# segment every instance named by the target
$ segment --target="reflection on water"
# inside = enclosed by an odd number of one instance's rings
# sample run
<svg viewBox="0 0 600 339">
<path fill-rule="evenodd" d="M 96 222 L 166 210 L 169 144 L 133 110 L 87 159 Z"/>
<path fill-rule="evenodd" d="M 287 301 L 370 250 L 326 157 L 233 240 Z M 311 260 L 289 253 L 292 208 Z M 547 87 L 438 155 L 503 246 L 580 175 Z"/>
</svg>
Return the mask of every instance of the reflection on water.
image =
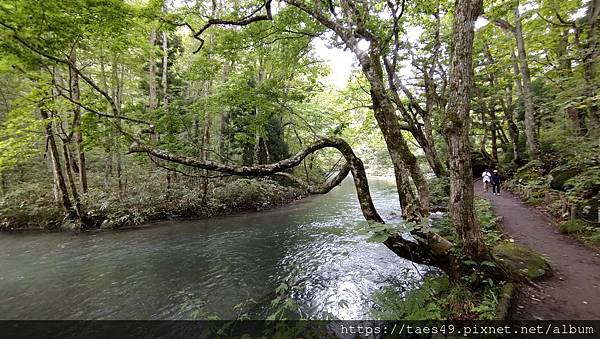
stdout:
<svg viewBox="0 0 600 339">
<path fill-rule="evenodd" d="M 118 232 L 106 232 L 75 235 L 66 233 L 46 234 L 0 234 L 0 319 L 183 319 L 216 315 L 222 318 L 235 318 L 234 306 L 250 299 L 267 306 L 282 280 L 299 288 L 294 297 L 301 309 L 302 316 L 309 318 L 363 319 L 367 317 L 373 291 L 387 284 L 402 284 L 404 280 L 416 276 L 416 266 L 396 256 L 383 245 L 368 243 L 352 230 L 363 221 L 351 180 L 346 180 L 341 186 L 324 196 L 311 197 L 293 205 L 274 210 L 206 220 L 162 222 L 156 227 Z M 375 179 L 371 184 L 375 204 L 384 218 L 389 219 L 399 207 L 393 183 Z"/>
</svg>

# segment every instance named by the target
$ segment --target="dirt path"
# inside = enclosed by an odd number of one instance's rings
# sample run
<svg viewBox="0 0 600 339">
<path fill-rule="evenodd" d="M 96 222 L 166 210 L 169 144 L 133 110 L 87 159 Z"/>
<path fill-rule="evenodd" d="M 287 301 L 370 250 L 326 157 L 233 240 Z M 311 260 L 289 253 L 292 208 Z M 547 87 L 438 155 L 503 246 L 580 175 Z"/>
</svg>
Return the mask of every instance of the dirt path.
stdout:
<svg viewBox="0 0 600 339">
<path fill-rule="evenodd" d="M 495 213 L 504 217 L 504 230 L 517 242 L 528 246 L 544 255 L 550 262 L 554 271 L 553 277 L 537 283 L 540 287 L 523 286 L 513 307 L 512 318 L 517 319 L 587 320 L 592 319 L 600 320 L 600 253 L 584 246 L 569 236 L 561 234 L 551 220 L 534 209 L 528 207 L 517 197 L 504 191 L 501 196 L 496 196 L 491 193 L 483 193 L 480 180 L 474 184 L 476 195 L 490 199 Z"/>
</svg>

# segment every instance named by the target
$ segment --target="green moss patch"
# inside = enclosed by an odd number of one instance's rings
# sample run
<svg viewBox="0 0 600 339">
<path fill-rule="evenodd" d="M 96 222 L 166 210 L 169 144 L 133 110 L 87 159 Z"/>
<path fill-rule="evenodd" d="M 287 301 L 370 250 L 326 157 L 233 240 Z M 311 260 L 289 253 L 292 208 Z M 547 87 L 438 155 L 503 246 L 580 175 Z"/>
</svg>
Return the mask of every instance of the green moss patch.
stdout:
<svg viewBox="0 0 600 339">
<path fill-rule="evenodd" d="M 510 242 L 501 242 L 492 248 L 492 255 L 497 263 L 518 281 L 535 280 L 550 276 L 553 273 L 550 265 L 543 256 L 529 248 Z"/>
</svg>

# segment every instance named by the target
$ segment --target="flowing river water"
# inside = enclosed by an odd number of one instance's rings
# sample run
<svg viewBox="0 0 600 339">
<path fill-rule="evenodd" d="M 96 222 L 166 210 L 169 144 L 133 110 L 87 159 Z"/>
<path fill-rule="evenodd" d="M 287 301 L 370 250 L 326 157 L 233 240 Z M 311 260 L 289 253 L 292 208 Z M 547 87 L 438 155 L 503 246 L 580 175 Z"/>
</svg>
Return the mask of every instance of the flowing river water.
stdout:
<svg viewBox="0 0 600 339">
<path fill-rule="evenodd" d="M 0 233 L 0 319 L 182 319 L 218 317 L 222 319 L 235 319 L 239 308 L 250 311 L 250 317 L 265 318 L 270 312 L 268 305 L 276 296 L 275 291 L 282 282 L 296 287 L 292 297 L 299 306 L 301 315 L 306 318 L 368 319 L 373 303 L 373 293 L 382 287 L 391 285 L 402 289 L 428 270 L 395 256 L 385 245 L 366 242 L 366 237 L 357 233 L 356 228 L 364 222 L 359 208 L 352 181 L 348 180 L 327 195 L 310 197 L 294 204 L 273 210 L 202 220 L 160 222 L 148 228 L 80 234 L 60 233 Z M 394 219 L 399 207 L 393 181 L 377 179 L 371 181 L 373 199 L 381 215 L 388 220 Z"/>
</svg>

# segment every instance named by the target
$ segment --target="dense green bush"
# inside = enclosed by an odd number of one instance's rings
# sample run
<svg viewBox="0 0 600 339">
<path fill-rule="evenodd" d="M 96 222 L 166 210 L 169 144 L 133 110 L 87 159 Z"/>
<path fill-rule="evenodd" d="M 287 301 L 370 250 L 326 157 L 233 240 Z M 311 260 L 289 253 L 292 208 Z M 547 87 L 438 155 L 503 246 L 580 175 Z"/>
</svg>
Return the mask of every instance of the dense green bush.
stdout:
<svg viewBox="0 0 600 339">
<path fill-rule="evenodd" d="M 429 180 L 430 189 L 431 197 L 431 203 L 432 209 L 437 210 L 444 210 L 448 208 L 449 201 L 450 187 L 450 182 L 449 178 L 445 177 L 439 178 L 436 177 Z"/>
<path fill-rule="evenodd" d="M 565 221 L 560 224 L 559 228 L 562 233 L 570 234 L 574 234 L 580 236 L 583 240 L 593 244 L 600 244 L 600 226 L 589 223 L 583 220 L 577 219 Z"/>
<path fill-rule="evenodd" d="M 567 136 L 561 131 L 553 130 L 550 134 L 547 130 L 543 135 L 541 149 L 543 154 L 540 160 L 532 161 L 517 170 L 516 174 L 505 183 L 505 187 L 521 195 L 524 201 L 530 204 L 542 206 L 551 213 L 560 218 L 567 215 L 559 215 L 564 211 L 562 205 L 577 205 L 577 216 L 586 220 L 597 220 L 597 211 L 600 206 L 600 146 L 596 140 L 584 137 Z M 561 194 L 565 199 L 561 205 Z"/>
<path fill-rule="evenodd" d="M 51 192 L 51 188 L 41 184 L 33 182 L 34 183 L 19 183 L 4 196 L 0 198 L 0 230 L 21 228 L 25 229 L 36 228 L 55 229 L 62 224 L 65 215 L 55 202 Z"/>
</svg>

